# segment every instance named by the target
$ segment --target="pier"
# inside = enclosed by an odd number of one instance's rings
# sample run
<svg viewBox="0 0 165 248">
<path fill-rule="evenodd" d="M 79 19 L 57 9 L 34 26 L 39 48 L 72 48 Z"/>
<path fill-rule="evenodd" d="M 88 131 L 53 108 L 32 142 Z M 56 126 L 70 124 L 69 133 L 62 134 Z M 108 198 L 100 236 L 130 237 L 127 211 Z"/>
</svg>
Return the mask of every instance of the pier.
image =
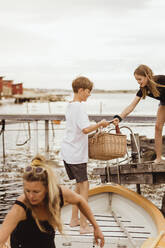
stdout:
<svg viewBox="0 0 165 248">
<path fill-rule="evenodd" d="M 65 117 L 64 114 L 1 114 L 0 117 L 0 129 L 1 127 L 0 133 L 2 136 L 3 152 L 3 156 L 5 159 L 5 142 L 4 138 L 5 128 L 6 125 L 24 122 L 28 123 L 33 122 L 43 121 L 44 122 L 45 142 L 45 152 L 48 156 L 49 150 L 49 132 L 50 127 L 49 123 L 60 123 L 61 121 L 65 121 Z M 153 116 L 127 116 L 129 117 L 125 118 L 123 122 L 132 123 L 154 123 L 157 117 Z M 103 119 L 109 120 L 109 121 L 113 119 L 113 116 L 111 115 L 89 114 L 89 117 L 90 121 L 91 121 L 97 122 Z M 37 131 L 37 124 L 36 126 L 36 133 Z M 37 139 L 37 134 L 36 137 Z"/>
<path fill-rule="evenodd" d="M 63 114 L 0 114 L 0 120 L 18 121 L 28 121 L 45 120 L 58 120 L 65 121 L 65 115 Z M 133 123 L 152 123 L 156 121 L 156 116 L 141 116 L 132 115 L 128 116 L 121 122 L 126 123 L 124 122 Z M 113 115 L 97 114 L 89 114 L 89 119 L 92 121 L 99 121 L 103 119 L 109 120 L 109 121 L 113 119 Z"/>
<path fill-rule="evenodd" d="M 58 122 L 65 121 L 65 117 L 64 114 L 2 114 L 0 116 L 0 120 L 1 130 L 0 132 L 2 136 L 3 142 L 3 156 L 5 156 L 5 150 L 4 152 L 5 146 L 4 136 L 5 130 L 5 126 L 9 124 L 11 124 L 23 122 L 28 122 L 26 123 L 42 121 L 45 123 L 45 149 L 45 153 L 48 154 L 49 152 L 49 122 L 54 122 L 52 121 Z M 154 123 L 157 117 L 153 116 L 127 116 L 129 117 L 125 118 L 124 122 L 133 123 L 143 123 L 141 122 L 148 123 Z M 89 117 L 90 121 L 94 121 L 97 122 L 103 119 L 105 119 L 109 121 L 113 119 L 113 115 L 109 115 L 91 114 L 93 115 L 89 115 Z"/>
<path fill-rule="evenodd" d="M 40 94 L 33 94 L 35 93 L 27 95 L 26 94 L 20 95 L 14 95 L 13 98 L 15 99 L 14 102 L 20 104 L 20 103 L 29 102 L 36 101 L 34 102 L 38 101 L 42 102 L 47 101 L 51 102 L 60 101 L 65 101 L 65 99 L 66 95 L 65 97 L 63 94 L 50 95 Z"/>
<path fill-rule="evenodd" d="M 123 184 L 136 184 L 138 193 L 140 193 L 140 184 L 160 184 L 165 183 L 165 164 L 161 164 L 157 165 L 150 161 L 144 161 L 143 154 L 141 160 L 138 159 L 137 154 L 136 148 L 134 147 L 133 143 L 129 143 L 130 149 L 132 149 L 132 160 L 127 162 L 123 164 L 114 165 L 108 162 L 106 167 L 102 168 L 95 168 L 93 171 L 93 175 L 99 175 L 103 183 L 107 182 Z M 7 125 L 19 123 L 24 122 L 28 123 L 33 122 L 44 121 L 45 145 L 45 154 L 48 159 L 49 157 L 49 141 L 50 135 L 49 131 L 51 126 L 49 124 L 54 122 L 58 124 L 62 121 L 65 121 L 65 116 L 62 114 L 15 114 L 2 114 L 0 117 L 0 134 L 2 137 L 2 141 L 3 157 L 5 162 L 5 126 Z M 156 117 L 154 116 L 131 116 L 131 115 L 124 119 L 124 121 L 120 124 L 125 123 L 155 123 Z M 144 137 L 138 136 L 139 140 L 138 142 L 140 151 L 154 150 L 154 139 L 148 139 Z M 103 119 L 110 120 L 114 119 L 112 115 L 103 115 L 97 114 L 89 115 L 89 120 L 97 122 Z M 163 208 L 165 214 L 165 195 L 163 198 L 162 210 Z M 165 137 L 163 137 L 163 152 L 165 155 Z M 38 135 L 36 135 L 36 139 L 38 139 Z M 36 126 L 36 133 L 37 131 L 37 124 Z"/>
</svg>

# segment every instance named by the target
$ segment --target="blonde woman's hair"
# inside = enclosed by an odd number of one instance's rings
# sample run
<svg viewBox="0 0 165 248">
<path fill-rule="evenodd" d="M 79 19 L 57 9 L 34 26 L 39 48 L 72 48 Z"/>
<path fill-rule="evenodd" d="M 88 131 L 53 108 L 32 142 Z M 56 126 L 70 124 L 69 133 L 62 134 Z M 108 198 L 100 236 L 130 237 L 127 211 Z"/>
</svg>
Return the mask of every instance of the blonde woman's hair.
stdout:
<svg viewBox="0 0 165 248">
<path fill-rule="evenodd" d="M 44 169 L 43 173 L 39 173 L 39 174 L 32 171 L 32 172 L 28 173 L 24 172 L 23 179 L 29 182 L 39 181 L 43 183 L 47 190 L 47 194 L 45 198 L 45 202 L 48 213 L 48 221 L 53 227 L 55 231 L 56 227 L 61 234 L 63 230 L 62 220 L 61 222 L 60 195 L 59 186 L 57 180 L 57 179 L 52 169 L 46 163 L 46 161 L 44 157 L 40 155 L 38 155 L 31 161 L 31 166 L 36 167 L 41 167 Z M 45 232 L 44 228 L 40 224 L 33 207 L 33 205 L 31 205 L 29 201 L 26 196 L 26 202 L 27 206 L 27 207 L 31 209 L 33 217 L 34 217 L 37 224 L 40 230 Z M 25 192 L 25 197 L 26 195 L 26 193 Z"/>
<path fill-rule="evenodd" d="M 138 75 L 147 77 L 148 81 L 147 86 L 146 86 L 142 88 L 141 87 L 142 93 L 142 97 L 144 100 L 147 95 L 147 87 L 150 90 L 154 97 L 158 97 L 160 96 L 160 92 L 158 91 L 157 86 L 163 87 L 160 85 L 159 85 L 155 82 L 154 81 L 154 76 L 152 70 L 147 66 L 142 64 L 140 65 L 135 69 L 134 74 L 134 75 L 136 74 Z"/>
</svg>

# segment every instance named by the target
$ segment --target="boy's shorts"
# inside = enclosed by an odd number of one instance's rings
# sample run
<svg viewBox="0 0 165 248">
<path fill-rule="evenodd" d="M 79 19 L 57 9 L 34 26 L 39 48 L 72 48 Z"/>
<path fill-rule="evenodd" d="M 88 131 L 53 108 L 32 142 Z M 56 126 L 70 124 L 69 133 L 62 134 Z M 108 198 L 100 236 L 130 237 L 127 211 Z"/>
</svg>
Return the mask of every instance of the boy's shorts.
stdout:
<svg viewBox="0 0 165 248">
<path fill-rule="evenodd" d="M 78 183 L 83 182 L 88 180 L 87 173 L 87 163 L 77 164 L 69 164 L 64 161 L 65 168 L 67 173 L 70 180 L 76 179 L 77 184 Z"/>
</svg>

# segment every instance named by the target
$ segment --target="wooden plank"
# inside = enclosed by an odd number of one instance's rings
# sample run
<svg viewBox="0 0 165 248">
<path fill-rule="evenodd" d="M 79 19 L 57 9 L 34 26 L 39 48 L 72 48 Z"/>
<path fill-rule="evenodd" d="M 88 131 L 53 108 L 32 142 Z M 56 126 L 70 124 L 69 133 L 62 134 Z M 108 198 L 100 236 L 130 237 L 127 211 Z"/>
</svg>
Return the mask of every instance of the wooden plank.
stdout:
<svg viewBox="0 0 165 248">
<path fill-rule="evenodd" d="M 12 114 L 6 115 L 8 114 L 4 114 L 0 115 L 0 120 L 11 120 L 24 121 L 28 121 L 45 120 L 65 120 L 65 118 L 63 114 L 59 115 L 61 114 L 56 115 L 54 114 L 20 114 L 14 115 L 16 114 Z"/>
<path fill-rule="evenodd" d="M 139 164 L 133 163 L 135 164 L 125 164 L 120 166 L 120 173 L 123 174 L 131 173 L 133 174 L 140 173 L 151 172 L 153 171 L 152 166 L 152 164 L 148 163 L 150 164 Z M 116 174 L 116 167 L 114 166 L 115 167 L 111 167 L 110 172 L 111 170 L 111 174 Z M 164 167 L 164 172 L 165 170 L 165 165 Z"/>
<path fill-rule="evenodd" d="M 165 172 L 163 173 L 154 173 L 153 176 L 154 184 L 158 184 L 165 183 Z"/>
<path fill-rule="evenodd" d="M 154 184 L 154 178 L 152 174 L 135 174 L 133 175 L 129 174 L 131 175 L 128 174 L 127 176 L 123 175 L 120 175 L 121 182 L 120 182 L 121 184 L 137 184 L 135 183 L 144 184 Z M 101 178 L 101 182 L 104 183 L 111 182 L 113 183 L 119 183 L 119 182 L 118 182 L 118 177 L 117 175 L 113 175 L 110 177 L 110 181 L 109 180 L 107 176 L 106 175 L 102 175 Z M 158 180 L 160 179 L 155 179 L 155 183 L 159 183 Z M 165 179 L 161 179 L 164 180 L 164 184 L 165 183 Z"/>
<path fill-rule="evenodd" d="M 131 174 L 142 173 L 146 173 L 163 172 L 161 173 L 165 172 L 165 163 L 159 164 L 154 164 L 150 162 L 144 162 L 146 163 L 136 164 L 137 163 L 132 164 L 128 164 L 120 165 L 120 174 L 128 174 L 133 173 Z M 94 168 L 93 171 L 94 175 L 105 175 L 106 173 L 106 167 L 102 168 Z M 110 174 L 117 174 L 117 167 L 115 166 L 110 166 Z"/>
<path fill-rule="evenodd" d="M 47 115 L 43 114 L 13 114 L 7 115 L 9 114 L 1 114 L 0 116 L 0 120 L 23 120 L 32 120 L 30 121 L 39 120 L 65 120 L 65 118 L 64 114 L 51 114 Z M 147 122 L 149 123 L 157 121 L 155 116 L 136 116 L 130 115 L 132 116 L 128 116 L 122 121 L 125 122 L 133 122 L 138 123 Z M 98 121 L 103 120 L 101 119 L 111 120 L 113 119 L 113 115 L 107 115 L 93 114 L 89 114 L 89 119 L 97 122 Z"/>
<path fill-rule="evenodd" d="M 161 163 L 163 164 L 152 164 L 153 172 L 165 172 L 165 163 Z"/>
<path fill-rule="evenodd" d="M 138 173 L 140 174 L 128 174 L 126 175 L 120 174 L 120 180 L 121 184 L 153 184 L 153 175 L 149 173 L 144 173 L 146 174 L 140 173 L 142 174 Z M 118 175 L 111 175 L 110 178 L 110 182 L 116 183 L 120 183 L 118 181 Z"/>
<path fill-rule="evenodd" d="M 146 168 L 144 165 L 144 171 L 143 168 L 143 164 L 139 165 L 141 166 L 137 165 L 141 168 L 131 168 L 130 165 L 126 165 L 126 168 L 121 167 L 119 176 L 121 181 L 121 184 L 156 184 L 165 183 L 165 165 L 163 164 L 159 167 L 158 165 L 154 165 L 154 169 L 150 164 L 150 166 L 146 165 Z M 108 174 L 107 168 L 94 168 L 93 170 L 93 174 L 96 175 L 100 175 L 102 184 L 103 183 L 108 182 L 119 183 L 118 180 L 118 172 L 116 167 L 109 167 L 109 172 Z M 108 178 L 109 176 L 110 178 L 110 179 Z"/>
</svg>

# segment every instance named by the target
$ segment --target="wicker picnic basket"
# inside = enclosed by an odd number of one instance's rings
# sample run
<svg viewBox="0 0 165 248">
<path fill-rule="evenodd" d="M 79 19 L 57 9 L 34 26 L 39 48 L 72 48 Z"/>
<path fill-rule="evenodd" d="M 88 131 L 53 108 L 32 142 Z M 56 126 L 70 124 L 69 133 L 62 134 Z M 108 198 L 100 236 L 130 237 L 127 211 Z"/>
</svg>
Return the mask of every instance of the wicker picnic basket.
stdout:
<svg viewBox="0 0 165 248">
<path fill-rule="evenodd" d="M 90 135 L 89 134 L 88 143 L 88 150 L 89 158 L 99 160 L 110 160 L 112 159 L 124 157 L 126 153 L 127 144 L 126 135 L 124 135 L 120 133 L 110 133 L 102 131 L 98 132 L 94 133 L 96 134 Z"/>
</svg>

